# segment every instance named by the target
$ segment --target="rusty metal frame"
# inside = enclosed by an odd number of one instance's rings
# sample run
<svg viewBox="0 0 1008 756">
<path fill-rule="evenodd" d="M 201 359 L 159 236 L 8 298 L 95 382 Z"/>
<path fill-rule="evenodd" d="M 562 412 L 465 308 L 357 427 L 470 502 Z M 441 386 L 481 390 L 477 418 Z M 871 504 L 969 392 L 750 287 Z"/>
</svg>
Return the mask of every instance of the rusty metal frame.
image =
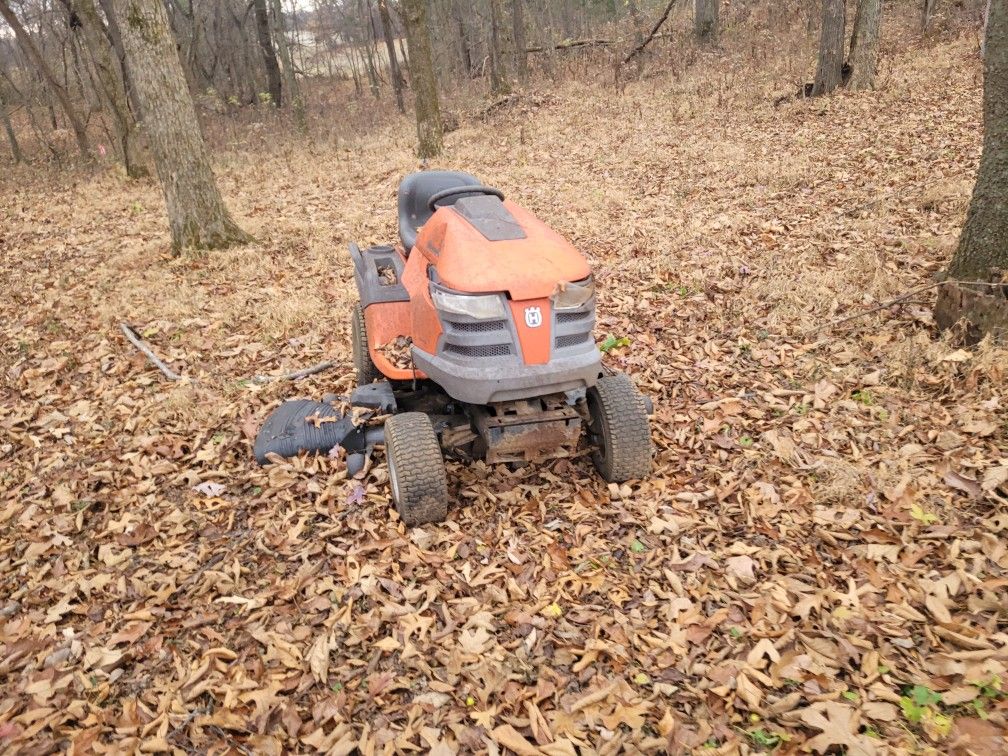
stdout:
<svg viewBox="0 0 1008 756">
<path fill-rule="evenodd" d="M 569 456 L 575 452 L 581 434 L 582 418 L 575 408 L 569 405 L 563 393 L 538 398 L 517 400 L 472 407 L 473 423 L 485 447 L 486 463 L 519 462 L 536 462 L 553 458 Z"/>
</svg>

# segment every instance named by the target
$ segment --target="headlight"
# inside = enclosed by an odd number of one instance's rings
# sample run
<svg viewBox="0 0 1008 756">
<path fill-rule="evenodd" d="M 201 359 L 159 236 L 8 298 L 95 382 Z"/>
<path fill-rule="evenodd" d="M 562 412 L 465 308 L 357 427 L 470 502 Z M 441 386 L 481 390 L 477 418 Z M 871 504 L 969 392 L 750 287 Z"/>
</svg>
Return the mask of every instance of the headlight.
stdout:
<svg viewBox="0 0 1008 756">
<path fill-rule="evenodd" d="M 436 308 L 442 312 L 467 316 L 476 319 L 484 320 L 489 319 L 506 319 L 506 313 L 501 295 L 468 295 L 452 293 L 431 286 L 431 292 L 432 300 Z"/>
<path fill-rule="evenodd" d="M 552 297 L 553 306 L 557 309 L 575 309 L 583 307 L 594 296 L 595 288 L 593 277 L 590 276 L 582 281 L 557 284 L 557 288 Z"/>
</svg>

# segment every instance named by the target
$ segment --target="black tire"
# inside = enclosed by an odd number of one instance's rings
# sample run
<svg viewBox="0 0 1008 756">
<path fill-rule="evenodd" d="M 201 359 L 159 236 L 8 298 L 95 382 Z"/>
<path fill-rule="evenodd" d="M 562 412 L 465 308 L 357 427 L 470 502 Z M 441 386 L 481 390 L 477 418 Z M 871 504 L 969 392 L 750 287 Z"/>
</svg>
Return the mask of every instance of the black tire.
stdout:
<svg viewBox="0 0 1008 756">
<path fill-rule="evenodd" d="M 589 428 L 590 439 L 594 446 L 592 458 L 596 468 L 607 482 L 622 482 L 633 479 L 642 479 L 650 473 L 652 452 L 649 419 L 644 399 L 625 374 L 615 374 L 601 377 L 595 386 L 589 389 L 587 398 L 589 411 L 592 422 Z"/>
<path fill-rule="evenodd" d="M 357 386 L 369 385 L 383 376 L 373 362 L 369 353 L 367 332 L 363 309 L 359 302 L 354 307 L 351 321 L 353 361 L 356 372 Z"/>
<path fill-rule="evenodd" d="M 393 499 L 402 521 L 408 526 L 412 526 L 443 521 L 447 515 L 448 492 L 445 466 L 439 442 L 429 417 L 423 413 L 409 412 L 391 416 L 384 426 L 386 453 Z"/>
</svg>

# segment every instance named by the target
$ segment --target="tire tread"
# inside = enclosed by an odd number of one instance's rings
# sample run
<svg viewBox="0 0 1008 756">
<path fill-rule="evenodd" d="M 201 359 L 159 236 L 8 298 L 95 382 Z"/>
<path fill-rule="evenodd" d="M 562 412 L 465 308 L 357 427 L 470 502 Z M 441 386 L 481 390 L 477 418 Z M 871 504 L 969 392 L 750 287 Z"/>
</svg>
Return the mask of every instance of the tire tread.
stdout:
<svg viewBox="0 0 1008 756">
<path fill-rule="evenodd" d="M 622 482 L 646 477 L 651 470 L 652 444 L 647 409 L 643 398 L 626 375 L 621 373 L 601 377 L 590 391 L 601 414 L 600 420 L 608 454 L 604 457 L 598 450 L 592 456 L 599 473 L 609 482 Z"/>
<path fill-rule="evenodd" d="M 439 442 L 429 417 L 423 413 L 410 412 L 391 416 L 385 426 L 386 452 L 393 461 L 400 497 L 396 505 L 403 522 L 410 526 L 443 521 L 447 515 L 447 475 Z"/>
</svg>

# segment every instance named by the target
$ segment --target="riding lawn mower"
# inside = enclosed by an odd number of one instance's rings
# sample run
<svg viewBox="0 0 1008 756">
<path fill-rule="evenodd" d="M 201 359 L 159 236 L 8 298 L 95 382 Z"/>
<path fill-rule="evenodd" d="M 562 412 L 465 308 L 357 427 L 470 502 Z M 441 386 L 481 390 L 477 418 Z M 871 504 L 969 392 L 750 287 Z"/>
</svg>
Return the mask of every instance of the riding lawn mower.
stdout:
<svg viewBox="0 0 1008 756">
<path fill-rule="evenodd" d="M 443 520 L 447 515 L 448 493 L 444 454 L 495 463 L 525 463 L 575 455 L 583 443 L 601 476 L 612 483 L 645 477 L 651 469 L 650 401 L 637 391 L 628 377 L 604 367 L 593 334 L 595 319 L 595 285 L 586 257 L 546 224 L 470 174 L 451 171 L 421 171 L 406 176 L 398 190 L 399 243 L 362 249 L 349 245 L 359 299 L 350 316 L 356 387 L 349 397 L 325 396 L 324 401 L 294 400 L 281 404 L 262 426 L 253 449 L 261 465 L 274 453 L 286 458 L 302 451 L 346 450 L 349 472 L 361 469 L 366 455 L 376 444 L 385 446 L 392 497 L 403 522 L 410 526 Z"/>
</svg>

